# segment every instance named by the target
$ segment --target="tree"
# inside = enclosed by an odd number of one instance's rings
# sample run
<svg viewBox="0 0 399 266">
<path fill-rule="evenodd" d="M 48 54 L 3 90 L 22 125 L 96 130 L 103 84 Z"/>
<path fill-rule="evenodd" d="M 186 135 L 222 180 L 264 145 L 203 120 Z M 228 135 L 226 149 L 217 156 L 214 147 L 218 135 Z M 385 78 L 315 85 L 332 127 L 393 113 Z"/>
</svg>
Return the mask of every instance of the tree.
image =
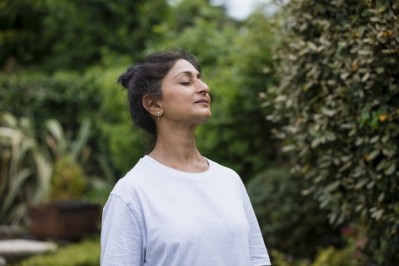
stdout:
<svg viewBox="0 0 399 266">
<path fill-rule="evenodd" d="M 330 1 L 292 0 L 285 6 L 282 39 L 278 51 L 278 71 L 280 80 L 279 85 L 266 90 L 264 101 L 273 110 L 268 119 L 282 125 L 276 132 L 277 136 L 286 141 L 285 151 L 291 151 L 293 162 L 293 168 L 303 175 L 308 181 L 306 193 L 313 195 L 319 202 L 321 207 L 330 211 L 329 218 L 332 223 L 341 224 L 350 221 L 367 225 L 368 247 L 377 262 L 382 265 L 394 265 L 399 259 L 398 245 L 399 239 L 399 130 L 397 125 L 399 118 L 399 67 L 399 32 L 399 6 L 397 1 L 339 0 Z"/>
<path fill-rule="evenodd" d="M 104 56 L 108 54 L 129 54 L 133 57 L 140 55 L 146 44 L 152 37 L 151 28 L 167 16 L 170 7 L 165 0 L 149 1 L 138 0 L 134 1 L 117 0 L 113 1 L 101 0 L 48 0 L 44 1 L 26 0 L 12 0 L 4 3 L 0 12 L 0 27 L 1 45 L 3 52 L 0 57 L 0 65 L 9 70 L 13 68 L 15 64 L 23 66 L 35 66 L 50 71 L 62 68 L 81 70 L 90 65 L 102 62 Z M 158 12 L 147 12 L 154 10 Z"/>
</svg>

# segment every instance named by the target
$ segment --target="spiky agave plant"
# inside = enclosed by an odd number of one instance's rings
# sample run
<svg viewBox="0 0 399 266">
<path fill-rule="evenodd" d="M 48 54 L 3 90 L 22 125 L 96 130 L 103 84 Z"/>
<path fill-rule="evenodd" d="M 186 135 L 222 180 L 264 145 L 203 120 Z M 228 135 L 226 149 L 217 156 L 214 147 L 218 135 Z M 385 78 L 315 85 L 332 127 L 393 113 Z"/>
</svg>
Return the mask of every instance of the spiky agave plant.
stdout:
<svg viewBox="0 0 399 266">
<path fill-rule="evenodd" d="M 48 192 L 52 170 L 52 163 L 42 150 L 35 136 L 31 121 L 29 118 L 17 118 L 8 112 L 4 112 L 0 114 L 0 218 L 0 224 L 20 224 L 24 222 L 29 204 L 35 204 L 41 202 Z"/>
<path fill-rule="evenodd" d="M 85 191 L 89 179 L 84 171 L 84 163 L 88 161 L 90 154 L 87 144 L 90 134 L 90 120 L 83 120 L 79 130 L 75 139 L 69 138 L 67 137 L 61 124 L 56 119 L 51 119 L 45 122 L 46 128 L 46 135 L 45 137 L 47 145 L 53 157 L 53 162 L 54 170 L 52 175 L 49 196 L 50 200 L 58 200 L 79 199 Z"/>
</svg>

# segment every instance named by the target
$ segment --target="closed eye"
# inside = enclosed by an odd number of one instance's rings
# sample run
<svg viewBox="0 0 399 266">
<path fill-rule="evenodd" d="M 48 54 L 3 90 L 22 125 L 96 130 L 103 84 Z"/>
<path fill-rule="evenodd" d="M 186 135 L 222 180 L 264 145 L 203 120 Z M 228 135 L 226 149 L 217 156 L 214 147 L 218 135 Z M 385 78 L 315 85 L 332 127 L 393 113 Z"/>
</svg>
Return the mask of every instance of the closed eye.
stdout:
<svg viewBox="0 0 399 266">
<path fill-rule="evenodd" d="M 185 82 L 180 82 L 181 85 L 186 86 L 192 85 L 191 84 L 191 82 L 189 81 Z"/>
</svg>

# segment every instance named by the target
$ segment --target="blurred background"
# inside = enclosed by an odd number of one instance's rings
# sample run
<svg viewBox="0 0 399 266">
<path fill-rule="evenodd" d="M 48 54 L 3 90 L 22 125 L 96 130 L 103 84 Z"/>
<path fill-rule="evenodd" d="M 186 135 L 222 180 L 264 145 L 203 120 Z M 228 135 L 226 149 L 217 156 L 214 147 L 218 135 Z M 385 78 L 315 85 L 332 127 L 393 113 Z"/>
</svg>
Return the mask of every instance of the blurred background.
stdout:
<svg viewBox="0 0 399 266">
<path fill-rule="evenodd" d="M 103 206 L 113 185 L 150 149 L 148 135 L 132 125 L 127 105 L 126 92 L 115 82 L 128 66 L 152 52 L 172 48 L 184 48 L 196 55 L 201 63 L 204 80 L 210 86 L 213 103 L 211 120 L 197 130 L 197 143 L 203 155 L 236 170 L 244 181 L 256 212 L 273 265 L 315 266 L 328 265 L 398 265 L 399 254 L 399 2 L 390 0 L 293 0 L 287 1 L 245 0 L 134 0 L 0 0 L 0 239 L 24 238 L 50 240 L 61 243 L 56 253 L 28 257 L 13 264 L 20 265 L 99 265 L 99 222 L 96 232 L 66 242 L 64 236 L 35 235 L 32 231 L 32 208 L 54 202 L 86 202 Z"/>
</svg>

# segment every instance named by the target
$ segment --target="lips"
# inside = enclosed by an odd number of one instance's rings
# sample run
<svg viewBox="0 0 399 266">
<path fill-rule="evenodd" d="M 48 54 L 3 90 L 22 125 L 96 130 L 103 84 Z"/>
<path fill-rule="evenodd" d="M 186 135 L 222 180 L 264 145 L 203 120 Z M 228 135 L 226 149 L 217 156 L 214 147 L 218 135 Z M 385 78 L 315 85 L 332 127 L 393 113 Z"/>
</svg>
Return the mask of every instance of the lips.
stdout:
<svg viewBox="0 0 399 266">
<path fill-rule="evenodd" d="M 209 101 L 206 99 L 202 99 L 195 102 L 196 103 L 204 103 L 209 104 Z"/>
</svg>

